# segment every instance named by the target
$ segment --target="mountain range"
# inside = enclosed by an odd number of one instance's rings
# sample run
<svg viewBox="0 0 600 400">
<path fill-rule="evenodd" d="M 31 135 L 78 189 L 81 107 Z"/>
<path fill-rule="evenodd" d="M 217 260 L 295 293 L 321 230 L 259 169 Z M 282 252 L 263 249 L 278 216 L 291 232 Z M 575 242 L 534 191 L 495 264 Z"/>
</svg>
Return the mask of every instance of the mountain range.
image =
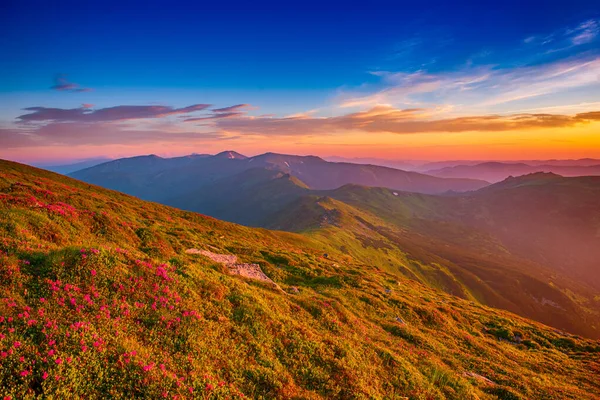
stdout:
<svg viewBox="0 0 600 400">
<path fill-rule="evenodd" d="M 487 307 L 475 296 L 462 299 L 419 280 L 436 276 L 443 287 L 458 265 L 446 263 L 456 251 L 453 246 L 437 242 L 444 234 L 428 238 L 423 234 L 441 228 L 456 232 L 447 222 L 427 223 L 441 199 L 437 196 L 352 185 L 316 192 L 291 175 L 275 170 L 267 182 L 257 170 L 246 170 L 248 190 L 256 184 L 291 187 L 303 194 L 272 222 L 300 230 L 302 234 L 251 228 L 143 200 L 43 170 L 0 160 L 0 358 L 0 389 L 4 398 L 243 398 L 504 399 L 595 399 L 599 392 L 600 342 L 561 331 L 503 310 Z M 574 307 L 568 311 L 578 313 L 575 303 L 562 302 L 560 291 L 528 286 L 526 273 L 510 269 L 505 275 L 509 281 L 503 296 L 527 286 L 527 294 L 541 295 L 541 307 Z M 552 176 L 537 176 L 483 189 L 475 196 L 486 197 L 498 191 L 544 186 L 547 180 L 565 185 L 586 186 L 591 182 L 568 181 Z M 463 240 L 481 240 L 478 260 L 464 257 L 492 274 L 501 267 L 485 263 L 485 256 L 497 257 L 495 240 L 482 234 L 471 238 L 451 235 L 459 245 Z M 424 235 L 418 239 L 392 226 L 403 221 Z M 160 161 L 141 157 L 147 168 L 155 168 Z M 388 260 L 397 261 L 411 278 L 404 276 Z M 186 166 L 193 161 L 182 159 L 173 162 Z M 371 208 L 358 209 L 366 200 Z M 461 195 L 451 201 L 463 202 Z"/>
<path fill-rule="evenodd" d="M 597 261 L 600 257 L 600 208 L 596 205 L 600 194 L 600 177 L 567 178 L 549 173 L 535 173 L 491 185 L 475 180 L 434 178 L 427 175 L 377 166 L 327 162 L 317 157 L 302 157 L 269 153 L 249 158 L 234 152 L 225 152 L 214 156 L 195 156 L 166 159 L 148 156 L 117 160 L 73 173 L 73 177 L 149 200 L 246 225 L 301 233 L 365 263 L 373 263 L 394 274 L 404 276 L 470 300 L 511 311 L 562 329 L 592 337 L 600 337 L 600 286 Z"/>
<path fill-rule="evenodd" d="M 349 183 L 371 186 L 378 186 L 423 193 L 439 193 L 449 191 L 461 191 L 477 189 L 487 185 L 484 181 L 468 179 L 447 179 L 380 166 L 329 162 L 315 156 L 299 156 L 268 153 L 253 157 L 247 157 L 232 151 L 226 151 L 213 156 L 200 155 L 172 158 L 163 158 L 153 155 L 116 160 L 71 173 L 72 177 L 154 201 L 164 201 L 169 196 L 183 195 L 203 186 L 235 175 L 251 169 L 275 170 L 295 176 L 311 188 L 319 190 L 336 188 Z"/>
<path fill-rule="evenodd" d="M 433 169 L 425 171 L 426 174 L 446 178 L 467 178 L 485 180 L 491 182 L 498 182 L 503 180 L 510 176 L 519 176 L 539 172 L 549 172 L 568 177 L 583 176 L 600 176 L 600 163 L 592 165 L 535 164 L 498 162 L 488 162 L 472 165 L 459 165 L 446 167 L 438 169 Z"/>
</svg>

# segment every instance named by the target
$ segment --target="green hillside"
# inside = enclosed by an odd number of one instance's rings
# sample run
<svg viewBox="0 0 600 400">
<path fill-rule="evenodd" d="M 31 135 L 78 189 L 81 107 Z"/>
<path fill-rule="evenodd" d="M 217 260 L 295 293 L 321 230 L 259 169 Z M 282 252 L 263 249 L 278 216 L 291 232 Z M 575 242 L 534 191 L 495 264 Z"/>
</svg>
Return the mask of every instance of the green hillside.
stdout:
<svg viewBox="0 0 600 400">
<path fill-rule="evenodd" d="M 199 211 L 223 219 L 247 225 L 302 233 L 364 263 L 381 266 L 388 272 L 408 277 L 458 296 L 508 310 L 570 332 L 596 338 L 600 337 L 600 282 L 597 274 L 600 255 L 600 215 L 596 200 L 600 197 L 600 180 L 594 177 L 566 178 L 550 174 L 535 174 L 509 180 L 467 194 L 429 195 L 350 185 L 327 191 L 310 190 L 295 178 L 277 171 L 255 169 L 219 180 L 209 187 L 169 202 L 177 207 Z"/>
<path fill-rule="evenodd" d="M 558 269 L 544 259 L 534 255 L 546 248 L 547 253 L 555 252 L 544 239 L 549 231 L 543 219 L 536 226 L 534 212 L 529 212 L 522 205 L 520 210 L 505 212 L 511 207 L 509 202 L 494 203 L 495 197 L 479 199 L 477 192 L 468 196 L 434 196 L 349 185 L 338 189 L 300 198 L 266 223 L 265 227 L 301 232 L 320 242 L 329 244 L 363 262 L 376 264 L 391 273 L 400 274 L 461 297 L 508 310 L 568 331 L 596 338 L 600 336 L 600 291 L 577 273 Z M 558 230 L 570 221 L 561 207 L 557 207 L 555 213 L 563 220 L 556 224 Z M 520 247 L 510 246 L 511 242 L 502 240 L 506 237 L 519 239 Z M 501 195 L 504 200 L 510 198 L 524 199 L 524 194 Z M 584 250 L 580 258 L 595 250 L 591 247 Z M 587 243 L 599 240 L 590 233 Z M 536 195 L 529 193 L 531 203 L 535 204 Z M 487 215 L 488 220 L 477 219 L 477 215 Z M 527 242 L 533 237 L 533 245 Z M 512 212 L 517 218 L 510 218 Z M 504 226 L 512 228 L 505 231 Z"/>
<path fill-rule="evenodd" d="M 387 272 L 378 262 L 365 263 L 311 237 L 244 227 L 137 199 L 37 169 L 2 161 L 0 165 L 0 358 L 0 392 L 6 399 L 38 398 L 263 398 L 530 399 L 537 398 L 594 399 L 600 392 L 599 342 L 570 335 L 508 313 L 461 299 Z M 190 248 L 237 256 L 244 263 L 257 263 L 278 286 L 232 275 L 226 267 L 201 255 L 185 253 Z"/>
</svg>

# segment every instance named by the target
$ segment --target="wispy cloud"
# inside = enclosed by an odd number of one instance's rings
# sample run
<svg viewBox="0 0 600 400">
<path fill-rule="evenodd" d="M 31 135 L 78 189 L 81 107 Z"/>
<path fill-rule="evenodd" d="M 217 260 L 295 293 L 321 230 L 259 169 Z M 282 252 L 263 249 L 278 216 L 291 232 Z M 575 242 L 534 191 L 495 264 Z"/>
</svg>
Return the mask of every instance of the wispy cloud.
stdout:
<svg viewBox="0 0 600 400">
<path fill-rule="evenodd" d="M 184 119 L 184 122 L 195 122 L 215 120 L 221 119 L 232 118 L 241 116 L 246 115 L 248 110 L 258 109 L 254 107 L 249 104 L 238 104 L 232 106 L 214 109 L 212 109 L 212 115 Z"/>
<path fill-rule="evenodd" d="M 600 25 L 598 21 L 591 19 L 581 23 L 575 28 L 571 29 L 567 31 L 567 35 L 571 41 L 575 45 L 580 45 L 585 44 L 591 42 L 599 36 L 600 30 Z"/>
<path fill-rule="evenodd" d="M 70 82 L 65 74 L 57 74 L 54 80 L 55 84 L 49 88 L 59 91 L 74 92 L 88 92 L 94 90 L 90 88 L 82 87 L 78 84 L 73 82 Z"/>
<path fill-rule="evenodd" d="M 266 118 L 244 117 L 221 120 L 216 123 L 216 127 L 228 133 L 245 134 L 266 136 L 315 135 L 332 134 L 348 131 L 359 131 L 367 133 L 382 133 L 409 134 L 443 132 L 494 132 L 540 128 L 549 128 L 570 127 L 600 120 L 600 112 L 591 112 L 572 115 L 550 114 L 478 115 L 439 119 L 431 119 L 430 110 L 422 109 L 399 109 L 389 106 L 377 106 L 368 110 L 334 117 L 325 117 L 319 118 L 306 116 L 282 118 Z"/>
<path fill-rule="evenodd" d="M 133 129 L 124 125 L 104 122 L 96 123 L 68 122 L 54 122 L 40 126 L 33 126 L 26 128 L 0 128 L 0 147 L 8 149 L 15 148 L 53 146 L 79 146 L 83 145 L 92 146 L 110 145 L 114 144 L 121 145 L 142 145 L 150 143 L 184 143 L 202 140 L 219 140 L 227 137 L 221 133 L 213 131 L 206 131 L 186 130 L 173 126 L 169 129 Z"/>
<path fill-rule="evenodd" d="M 207 109 L 211 106 L 208 104 L 196 104 L 181 108 L 175 108 L 167 106 L 147 105 L 121 105 L 107 108 L 91 109 L 87 103 L 80 108 L 70 109 L 40 107 L 29 107 L 24 110 L 32 112 L 22 115 L 16 118 L 21 122 L 105 122 L 153 118 L 157 118 L 181 114 L 186 114 Z"/>
<path fill-rule="evenodd" d="M 542 96 L 561 93 L 576 88 L 600 89 L 600 56 L 586 55 L 541 64 L 511 68 L 498 68 L 492 65 L 486 65 L 475 67 L 466 67 L 458 70 L 433 73 L 418 71 L 414 73 L 382 71 L 372 73 L 381 79 L 379 84 L 373 86 L 373 91 L 363 88 L 357 92 L 340 92 L 337 101 L 341 108 L 372 106 L 380 104 L 400 107 L 452 105 L 453 113 L 472 113 L 477 111 L 498 112 L 497 106 L 499 105 Z"/>
<path fill-rule="evenodd" d="M 533 46 L 538 46 L 543 49 L 542 54 L 550 54 L 571 51 L 579 47 L 593 42 L 599 38 L 600 30 L 600 21 L 593 19 L 588 19 L 575 26 L 564 28 L 547 35 L 533 35 L 525 38 L 523 41 L 526 45 Z"/>
<path fill-rule="evenodd" d="M 222 113 L 239 112 L 239 111 L 251 109 L 253 107 L 249 104 L 238 104 L 232 106 L 214 109 L 212 111 L 216 113 Z"/>
</svg>

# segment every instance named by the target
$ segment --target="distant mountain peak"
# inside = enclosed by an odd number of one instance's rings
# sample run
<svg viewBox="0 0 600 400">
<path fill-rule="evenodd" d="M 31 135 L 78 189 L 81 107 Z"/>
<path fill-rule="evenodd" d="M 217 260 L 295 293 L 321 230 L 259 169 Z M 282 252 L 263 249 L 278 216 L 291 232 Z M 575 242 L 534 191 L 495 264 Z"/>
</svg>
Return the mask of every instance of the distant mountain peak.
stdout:
<svg viewBox="0 0 600 400">
<path fill-rule="evenodd" d="M 213 157 L 223 158 L 234 159 L 247 159 L 248 157 L 234 151 L 224 151 L 222 152 L 217 154 Z"/>
<path fill-rule="evenodd" d="M 563 178 L 562 176 L 552 172 L 535 172 L 531 173 L 515 177 L 511 175 L 507 177 L 505 181 L 516 180 L 526 181 L 526 180 L 549 179 L 559 178 Z"/>
<path fill-rule="evenodd" d="M 271 152 L 268 152 L 261 155 L 255 157 L 257 158 L 259 157 L 268 159 L 277 158 L 282 159 L 305 160 L 318 161 L 327 162 L 327 161 L 320 157 L 312 155 L 303 156 L 299 155 L 284 154 Z"/>
</svg>

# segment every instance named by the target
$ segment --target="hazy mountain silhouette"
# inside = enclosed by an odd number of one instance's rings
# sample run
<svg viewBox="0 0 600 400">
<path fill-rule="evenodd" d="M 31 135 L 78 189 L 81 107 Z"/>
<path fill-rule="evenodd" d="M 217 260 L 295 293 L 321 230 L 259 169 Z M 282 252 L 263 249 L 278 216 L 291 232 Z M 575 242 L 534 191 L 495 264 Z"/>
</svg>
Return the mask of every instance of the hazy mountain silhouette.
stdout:
<svg viewBox="0 0 600 400">
<path fill-rule="evenodd" d="M 538 172 L 550 172 L 569 177 L 576 176 L 600 176 L 600 163 L 593 165 L 557 165 L 547 164 L 531 165 L 523 163 L 489 162 L 472 165 L 461 165 L 429 170 L 424 173 L 435 176 L 447 178 L 468 178 L 485 180 L 491 182 L 498 182 L 505 179 L 509 176 L 518 176 Z"/>
</svg>

